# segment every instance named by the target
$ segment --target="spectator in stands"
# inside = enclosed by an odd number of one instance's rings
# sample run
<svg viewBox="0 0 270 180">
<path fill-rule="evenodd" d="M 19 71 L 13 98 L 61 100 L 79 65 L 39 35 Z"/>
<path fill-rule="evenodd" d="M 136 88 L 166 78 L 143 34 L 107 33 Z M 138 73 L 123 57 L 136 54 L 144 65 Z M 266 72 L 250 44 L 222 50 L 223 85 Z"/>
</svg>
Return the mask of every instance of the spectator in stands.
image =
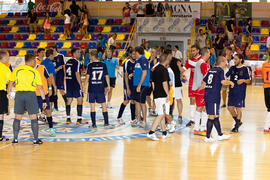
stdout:
<svg viewBox="0 0 270 180">
<path fill-rule="evenodd" d="M 182 52 L 180 51 L 178 46 L 176 45 L 175 45 L 172 53 L 174 58 L 178 59 L 178 60 L 182 61 L 183 55 L 182 57 Z"/>
<path fill-rule="evenodd" d="M 159 2 L 157 7 L 157 11 L 156 15 L 159 17 L 163 17 L 164 15 L 164 7 L 162 3 L 160 2 Z"/>
<path fill-rule="evenodd" d="M 208 32 L 205 32 L 206 40 L 206 47 L 210 49 L 211 47 L 212 49 L 212 39 Z"/>
<path fill-rule="evenodd" d="M 206 36 L 202 29 L 200 29 L 199 32 L 199 36 L 197 36 L 196 43 L 200 49 L 201 49 L 205 47 L 206 47 Z"/>
<path fill-rule="evenodd" d="M 144 11 L 145 13 L 145 8 L 143 2 L 142 4 L 141 0 L 137 1 L 139 2 L 136 8 L 137 13 L 137 17 L 144 17 L 145 15 Z"/>
<path fill-rule="evenodd" d="M 246 31 L 246 35 L 248 39 L 253 40 L 251 33 L 252 31 L 252 19 L 250 18 L 247 19 Z"/>
<path fill-rule="evenodd" d="M 168 3 L 166 3 L 165 6 L 165 17 L 172 17 L 172 11 L 173 13 L 171 6 L 170 8 Z"/>
<path fill-rule="evenodd" d="M 76 4 L 76 0 L 72 0 L 72 4 L 70 5 L 71 15 L 72 19 L 71 17 L 71 28 L 73 32 L 78 26 L 80 20 L 79 11 L 82 11 L 79 5 Z"/>
<path fill-rule="evenodd" d="M 98 54 L 98 58 L 100 62 L 103 62 L 103 59 L 104 49 L 100 47 L 97 48 Z"/>
<path fill-rule="evenodd" d="M 71 29 L 71 23 L 70 10 L 65 10 L 64 13 L 64 25 L 65 23 L 64 28 L 64 34 L 65 38 L 70 37 L 71 33 L 70 27 Z"/>
<path fill-rule="evenodd" d="M 222 21 L 218 21 L 217 25 L 218 23 L 217 28 L 217 33 L 221 32 L 222 33 L 226 32 L 225 31 L 224 24 L 223 26 Z"/>
<path fill-rule="evenodd" d="M 84 59 L 84 65 L 87 69 L 87 66 L 90 62 L 89 49 L 90 48 L 85 48 Z"/>
<path fill-rule="evenodd" d="M 29 14 L 31 10 L 34 9 L 35 3 L 30 0 L 29 0 L 28 5 L 28 12 Z"/>
<path fill-rule="evenodd" d="M 226 26 L 227 24 L 227 31 L 228 39 L 230 43 L 232 42 L 234 38 L 235 24 L 235 17 L 234 16 L 230 19 L 232 20 L 227 21 Z"/>
<path fill-rule="evenodd" d="M 245 60 L 246 59 L 250 59 L 251 58 L 253 54 L 250 49 L 251 47 L 252 42 L 250 41 L 251 42 L 247 42 L 245 46 L 244 52 L 243 52 Z"/>
<path fill-rule="evenodd" d="M 215 28 L 216 22 L 216 16 L 214 15 L 212 15 L 210 19 L 209 18 L 206 24 L 206 32 L 210 33 L 208 34 L 210 35 L 212 34 L 212 30 Z"/>
<path fill-rule="evenodd" d="M 46 16 L 45 17 L 43 26 L 44 30 L 45 35 L 46 34 L 49 34 L 50 32 L 51 24 L 52 20 L 49 14 L 49 12 L 46 12 Z"/>
<path fill-rule="evenodd" d="M 214 48 L 211 48 L 210 51 L 211 54 L 209 62 L 211 68 L 213 68 L 214 67 L 216 63 L 216 57 L 217 59 L 216 55 L 215 50 Z"/>
<path fill-rule="evenodd" d="M 266 61 L 270 61 L 269 50 L 270 49 L 266 49 L 265 52 L 264 57 L 263 55 L 263 60 Z"/>
<path fill-rule="evenodd" d="M 234 38 L 233 43 L 235 47 L 236 52 L 240 53 L 241 51 L 241 45 L 242 37 L 242 33 L 240 30 Z"/>
<path fill-rule="evenodd" d="M 37 26 L 38 18 L 37 14 L 34 9 L 35 8 L 32 8 L 28 15 L 28 25 L 29 23 L 30 34 L 33 33 L 35 33 L 36 35 L 37 31 Z"/>
<path fill-rule="evenodd" d="M 81 34 L 82 34 L 84 38 L 88 38 L 89 34 L 88 36 L 88 27 L 89 23 L 87 14 L 84 12 L 82 12 L 81 21 L 82 26 L 81 30 Z"/>
<path fill-rule="evenodd" d="M 125 4 L 125 8 L 124 6 L 122 11 L 123 15 L 123 20 L 125 25 L 129 25 L 130 23 L 130 16 L 131 10 L 130 6 L 128 2 L 126 2 Z"/>
<path fill-rule="evenodd" d="M 223 52 L 223 50 L 225 46 L 225 41 L 222 33 L 220 32 L 219 32 L 215 39 L 215 44 L 216 54 L 217 56 L 221 56 Z"/>
<path fill-rule="evenodd" d="M 83 12 L 88 16 L 89 16 L 89 12 L 88 11 L 86 3 L 83 7 L 82 12 Z"/>
<path fill-rule="evenodd" d="M 106 39 L 101 35 L 103 34 L 99 34 L 98 36 L 97 43 L 97 48 L 101 47 L 104 51 L 106 48 Z"/>
<path fill-rule="evenodd" d="M 150 43 L 147 41 L 143 44 L 144 49 L 148 52 L 151 53 Z"/>
<path fill-rule="evenodd" d="M 267 39 L 267 44 L 266 45 L 269 50 L 270 48 L 270 33 L 269 31 L 269 35 Z"/>
<path fill-rule="evenodd" d="M 146 16 L 149 17 L 153 17 L 155 13 L 155 9 L 154 5 L 151 0 L 149 0 L 149 2 L 146 6 Z"/>
<path fill-rule="evenodd" d="M 108 40 L 108 45 L 107 49 L 110 49 L 115 50 L 116 48 L 116 39 L 117 35 L 115 32 Z"/>
</svg>

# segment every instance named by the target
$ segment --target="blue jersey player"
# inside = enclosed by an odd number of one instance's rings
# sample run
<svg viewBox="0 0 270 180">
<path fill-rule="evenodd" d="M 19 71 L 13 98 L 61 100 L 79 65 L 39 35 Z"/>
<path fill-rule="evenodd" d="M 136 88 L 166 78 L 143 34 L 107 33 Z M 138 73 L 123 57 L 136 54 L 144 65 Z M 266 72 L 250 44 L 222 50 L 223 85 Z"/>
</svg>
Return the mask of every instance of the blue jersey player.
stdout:
<svg viewBox="0 0 270 180">
<path fill-rule="evenodd" d="M 59 90 L 60 94 L 61 94 L 64 101 L 66 104 L 67 99 L 66 97 L 64 81 L 65 81 L 65 66 L 64 55 L 59 53 L 58 52 L 57 46 L 52 46 L 49 48 L 53 49 L 54 53 L 54 63 L 56 76 L 55 80 L 56 82 L 57 90 Z M 57 98 L 58 100 L 57 96 L 54 103 L 54 107 L 57 109 L 58 109 L 58 105 Z"/>
<path fill-rule="evenodd" d="M 216 63 L 216 67 L 210 69 L 204 78 L 201 86 L 200 89 L 205 89 L 204 99 L 205 103 L 206 111 L 208 115 L 207 126 L 207 132 L 205 140 L 205 142 L 212 142 L 215 140 L 214 139 L 210 137 L 210 135 L 213 127 L 214 125 L 218 133 L 218 140 L 224 140 L 229 138 L 231 136 L 225 135 L 222 134 L 219 118 L 219 110 L 221 97 L 220 92 L 223 84 L 224 85 L 231 85 L 232 88 L 234 85 L 234 83 L 225 79 L 224 74 L 224 69 L 226 66 L 226 59 L 221 56 L 217 59 Z"/>
<path fill-rule="evenodd" d="M 71 123 L 70 113 L 71 109 L 71 104 L 74 98 L 78 99 L 77 100 L 77 125 L 81 124 L 83 107 L 82 105 L 83 103 L 83 90 L 81 81 L 80 70 L 80 64 L 79 60 L 81 52 L 80 48 L 72 48 L 71 50 L 72 58 L 67 61 L 65 66 L 66 70 L 66 84 L 67 96 L 66 111 L 67 119 L 66 123 L 69 124 Z"/>
<path fill-rule="evenodd" d="M 251 80 L 250 79 L 250 75 L 249 71 L 247 67 L 243 65 L 244 61 L 244 58 L 242 54 L 236 54 L 234 57 L 234 61 L 235 65 L 231 67 L 227 73 L 226 72 L 226 77 L 230 77 L 230 79 L 235 85 L 234 87 L 230 87 L 229 91 L 228 102 L 228 109 L 232 116 L 235 121 L 235 124 L 233 130 L 232 128 L 232 132 L 238 132 L 239 127 L 242 125 L 241 119 L 242 117 L 242 108 L 245 107 L 245 103 L 246 91 L 247 84 L 250 84 Z"/>
<path fill-rule="evenodd" d="M 105 88 L 107 92 L 110 88 L 110 82 L 106 65 L 105 63 L 99 61 L 98 53 L 97 50 L 94 50 L 90 52 L 90 58 L 92 61 L 92 63 L 89 63 L 87 67 L 87 73 L 85 81 L 85 88 L 87 83 L 88 83 L 88 95 L 87 100 L 90 104 L 91 113 L 90 114 L 92 122 L 92 128 L 97 128 L 96 124 L 96 120 L 95 103 L 98 103 L 102 105 L 102 109 L 104 120 L 104 128 L 114 128 L 114 126 L 110 125 L 109 122 L 107 107 L 106 108 Z M 108 86 L 109 87 L 105 87 L 105 86 L 105 80 Z"/>
<path fill-rule="evenodd" d="M 135 119 L 135 110 L 134 97 L 133 92 L 134 94 L 133 80 L 133 76 L 136 60 L 136 56 L 135 49 L 130 49 L 129 54 L 129 59 L 124 63 L 123 67 L 123 71 L 124 97 L 124 102 L 122 102 L 122 103 L 119 110 L 117 118 L 117 122 L 121 125 L 125 124 L 125 123 L 122 118 L 123 113 L 125 109 L 125 108 L 128 104 L 130 101 L 131 119 L 131 126 L 134 126 L 136 122 Z"/>
</svg>

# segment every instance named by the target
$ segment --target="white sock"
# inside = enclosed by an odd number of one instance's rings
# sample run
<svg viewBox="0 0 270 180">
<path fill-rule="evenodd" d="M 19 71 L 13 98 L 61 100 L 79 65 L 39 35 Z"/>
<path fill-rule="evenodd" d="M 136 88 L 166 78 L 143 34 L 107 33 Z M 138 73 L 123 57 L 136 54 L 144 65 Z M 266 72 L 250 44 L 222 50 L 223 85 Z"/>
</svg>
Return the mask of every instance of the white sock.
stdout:
<svg viewBox="0 0 270 180">
<path fill-rule="evenodd" d="M 195 131 L 199 131 L 200 130 L 200 126 L 201 112 L 195 111 L 194 120 L 194 129 Z"/>
<path fill-rule="evenodd" d="M 196 110 L 196 106 L 194 105 L 190 105 L 190 120 L 193 121 L 194 121 L 194 116 L 196 115 L 194 115 Z"/>
<path fill-rule="evenodd" d="M 201 131 L 205 131 L 206 129 L 206 125 L 208 118 L 208 116 L 206 112 L 202 112 L 201 115 L 201 125 L 200 129 Z"/>
<path fill-rule="evenodd" d="M 267 116 L 266 116 L 264 129 L 269 129 L 270 127 L 270 112 L 267 112 Z"/>
</svg>

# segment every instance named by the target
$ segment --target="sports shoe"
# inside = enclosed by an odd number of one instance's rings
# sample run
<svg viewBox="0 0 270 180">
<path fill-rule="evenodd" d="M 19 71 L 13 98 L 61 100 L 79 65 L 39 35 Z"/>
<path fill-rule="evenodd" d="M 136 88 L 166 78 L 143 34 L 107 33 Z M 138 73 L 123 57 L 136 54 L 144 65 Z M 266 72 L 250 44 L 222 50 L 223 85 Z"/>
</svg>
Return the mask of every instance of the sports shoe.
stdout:
<svg viewBox="0 0 270 180">
<path fill-rule="evenodd" d="M 270 130 L 268 129 L 264 129 L 264 133 L 270 133 Z"/>
<path fill-rule="evenodd" d="M 151 134 L 151 136 L 148 132 L 147 134 L 147 137 L 154 141 L 158 141 L 159 140 L 156 136 L 155 133 Z"/>
<path fill-rule="evenodd" d="M 209 143 L 211 143 L 215 141 L 214 139 L 210 137 L 210 138 L 205 137 L 204 140 L 204 142 Z"/>
<path fill-rule="evenodd" d="M 144 121 L 140 121 L 138 125 L 140 128 L 145 128 L 145 122 Z"/>
<path fill-rule="evenodd" d="M 80 120 L 79 120 L 77 120 L 76 125 L 77 127 L 83 124 L 82 123 Z"/>
<path fill-rule="evenodd" d="M 68 118 L 67 117 L 66 124 L 71 124 L 71 120 L 72 119 Z"/>
<path fill-rule="evenodd" d="M 226 105 L 224 104 L 220 107 L 222 108 L 226 108 Z"/>
<path fill-rule="evenodd" d="M 92 125 L 91 129 L 92 128 L 93 129 L 97 129 L 97 126 L 96 125 Z M 90 127 L 90 126 L 89 125 L 89 127 Z"/>
<path fill-rule="evenodd" d="M 162 139 L 165 139 L 171 136 L 169 134 L 168 131 L 166 135 L 162 135 Z"/>
<path fill-rule="evenodd" d="M 114 129 L 116 127 L 114 125 L 108 124 L 109 125 L 104 125 L 104 128 L 107 129 Z"/>
<path fill-rule="evenodd" d="M 124 125 L 125 123 L 122 118 L 119 118 L 115 121 L 120 125 Z"/>
<path fill-rule="evenodd" d="M 207 133 L 206 130 L 202 130 L 204 131 L 199 131 L 200 135 L 202 136 L 206 136 Z"/>
<path fill-rule="evenodd" d="M 228 135 L 224 135 L 224 134 L 220 136 L 218 136 L 217 140 L 220 141 L 229 139 L 231 137 Z"/>
<path fill-rule="evenodd" d="M 196 135 L 201 135 L 200 131 L 198 130 L 193 130 L 193 134 Z"/>
<path fill-rule="evenodd" d="M 235 133 L 239 132 L 239 130 L 240 126 L 244 123 L 241 122 L 241 120 L 239 124 L 235 124 L 234 128 L 230 131 L 232 132 L 236 132 Z"/>
<path fill-rule="evenodd" d="M 112 107 L 109 101 L 107 104 L 107 108 L 111 109 Z"/>
<path fill-rule="evenodd" d="M 17 139 L 13 139 L 12 144 L 18 144 L 18 140 Z"/>
<path fill-rule="evenodd" d="M 153 116 L 157 116 L 159 114 L 155 113 L 157 112 L 152 110 L 151 115 Z"/>
<path fill-rule="evenodd" d="M 151 114 L 152 114 L 153 110 L 152 111 L 152 107 L 149 107 L 148 109 L 148 113 Z"/>
<path fill-rule="evenodd" d="M 130 121 L 131 127 L 137 127 L 138 125 L 138 121 L 136 120 L 132 120 Z"/>
<path fill-rule="evenodd" d="M 56 135 L 56 134 L 53 128 L 50 128 L 49 131 L 49 133 L 51 137 L 55 137 Z"/>
<path fill-rule="evenodd" d="M 186 127 L 189 127 L 193 125 L 194 123 L 194 122 L 190 120 L 186 125 Z"/>
<path fill-rule="evenodd" d="M 34 140 L 33 143 L 35 145 L 40 145 L 44 143 L 39 139 L 38 140 Z"/>
<path fill-rule="evenodd" d="M 9 141 L 9 138 L 7 138 L 4 136 L 3 135 L 0 139 L 0 141 Z"/>
<path fill-rule="evenodd" d="M 171 133 L 176 131 L 175 124 L 173 122 L 175 121 L 173 121 L 170 126 L 169 131 Z"/>
<path fill-rule="evenodd" d="M 179 124 L 182 124 L 183 121 L 182 116 L 178 116 L 178 120 Z"/>
</svg>

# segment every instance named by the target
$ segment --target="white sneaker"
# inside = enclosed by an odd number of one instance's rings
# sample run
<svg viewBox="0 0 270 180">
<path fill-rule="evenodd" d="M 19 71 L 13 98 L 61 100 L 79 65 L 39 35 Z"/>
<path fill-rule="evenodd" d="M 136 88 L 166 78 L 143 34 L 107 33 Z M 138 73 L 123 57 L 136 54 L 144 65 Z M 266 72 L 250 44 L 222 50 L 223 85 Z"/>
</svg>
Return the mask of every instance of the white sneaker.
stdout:
<svg viewBox="0 0 270 180">
<path fill-rule="evenodd" d="M 204 140 L 204 142 L 209 143 L 211 143 L 215 141 L 214 139 L 210 137 L 210 138 L 205 137 Z"/>
<path fill-rule="evenodd" d="M 115 121 L 120 125 L 124 125 L 125 123 L 122 118 L 120 118 Z"/>
<path fill-rule="evenodd" d="M 111 109 L 112 107 L 109 101 L 107 104 L 107 108 Z"/>
<path fill-rule="evenodd" d="M 165 139 L 171 136 L 169 134 L 168 131 L 166 135 L 162 135 L 162 139 Z"/>
<path fill-rule="evenodd" d="M 144 121 L 140 121 L 139 124 L 140 129 L 141 128 L 145 128 L 145 122 Z"/>
<path fill-rule="evenodd" d="M 220 141 L 229 139 L 231 137 L 229 135 L 225 135 L 223 134 L 222 136 L 218 136 L 217 140 Z"/>
<path fill-rule="evenodd" d="M 150 135 L 151 134 L 147 133 L 147 137 L 155 141 L 156 141 L 160 140 L 156 137 L 155 133 Z"/>
<path fill-rule="evenodd" d="M 169 131 L 171 133 L 175 132 L 176 130 L 175 125 L 171 124 Z"/>
</svg>

